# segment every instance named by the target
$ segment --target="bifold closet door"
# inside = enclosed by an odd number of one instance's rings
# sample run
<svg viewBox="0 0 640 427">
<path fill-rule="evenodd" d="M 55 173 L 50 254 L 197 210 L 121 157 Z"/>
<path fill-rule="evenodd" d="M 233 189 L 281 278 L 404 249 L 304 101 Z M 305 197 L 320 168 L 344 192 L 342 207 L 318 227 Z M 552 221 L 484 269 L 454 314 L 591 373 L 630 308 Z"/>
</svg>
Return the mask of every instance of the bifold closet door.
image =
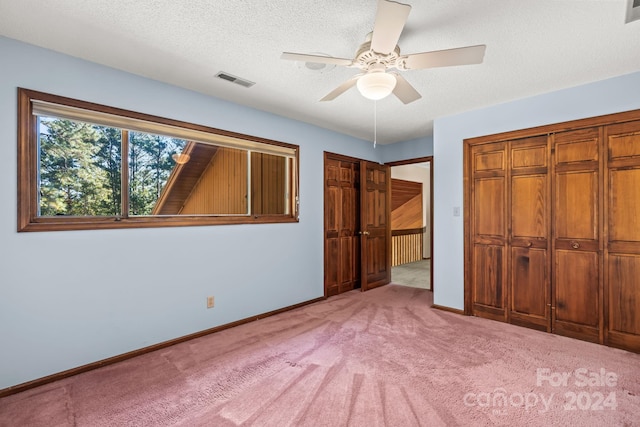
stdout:
<svg viewBox="0 0 640 427">
<path fill-rule="evenodd" d="M 548 171 L 550 154 L 547 135 L 512 141 L 510 145 L 510 190 L 508 194 L 510 202 L 510 233 L 509 314 L 510 323 L 546 331 L 550 330 L 551 295 L 550 290 L 550 243 L 548 238 L 550 230 L 550 184 Z"/>
<path fill-rule="evenodd" d="M 500 142 L 473 146 L 470 153 L 472 171 L 471 205 L 472 271 L 472 311 L 474 315 L 502 321 L 506 321 L 507 289 L 506 285 L 507 271 L 507 217 L 506 213 L 507 179 L 507 162 L 506 143 Z"/>
<path fill-rule="evenodd" d="M 601 255 L 601 224 L 600 197 L 601 193 L 600 180 L 601 163 L 600 146 L 602 128 L 591 128 L 559 133 L 553 136 L 553 161 L 554 165 L 553 184 L 553 264 L 552 299 L 552 332 L 594 342 L 602 342 L 602 290 L 601 275 L 602 270 Z"/>
<path fill-rule="evenodd" d="M 605 130 L 607 153 L 606 184 L 607 193 L 605 214 L 608 231 L 605 251 L 606 285 L 607 322 L 606 335 L 607 344 L 640 352 L 640 121 L 607 126 Z"/>
</svg>

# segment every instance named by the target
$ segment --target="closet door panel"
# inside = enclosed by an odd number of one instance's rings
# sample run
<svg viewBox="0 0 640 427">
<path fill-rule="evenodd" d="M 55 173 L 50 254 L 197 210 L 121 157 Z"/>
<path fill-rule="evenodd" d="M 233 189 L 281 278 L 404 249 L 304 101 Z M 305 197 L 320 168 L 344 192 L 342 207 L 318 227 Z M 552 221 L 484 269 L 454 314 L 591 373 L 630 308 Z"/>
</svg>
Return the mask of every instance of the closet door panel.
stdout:
<svg viewBox="0 0 640 427">
<path fill-rule="evenodd" d="M 474 146 L 471 151 L 471 172 L 473 179 L 473 196 L 470 202 L 473 215 L 471 221 L 473 248 L 471 252 L 471 263 L 472 313 L 478 316 L 505 321 L 507 314 L 506 308 L 507 296 L 506 280 L 507 274 L 507 228 L 506 205 L 507 190 L 506 169 L 507 165 L 506 146 L 504 142 Z"/>
<path fill-rule="evenodd" d="M 510 236 L 509 287 L 509 319 L 511 323 L 546 331 L 550 330 L 550 286 L 549 249 L 548 244 L 550 208 L 549 203 L 549 178 L 548 174 L 549 152 L 547 135 L 510 141 L 510 184 L 509 193 L 510 211 L 509 222 Z"/>
<path fill-rule="evenodd" d="M 602 274 L 601 250 L 602 246 L 601 189 L 602 156 L 600 154 L 602 137 L 601 128 L 589 128 L 559 133 L 554 136 L 553 213 L 552 332 L 594 342 L 603 342 Z"/>
<path fill-rule="evenodd" d="M 610 286 L 609 297 L 610 310 L 609 325 L 609 330 L 627 334 L 640 335 L 640 294 L 638 291 L 638 280 L 640 280 L 640 255 L 621 255 L 610 255 L 609 262 L 609 282 Z"/>
<path fill-rule="evenodd" d="M 513 247 L 511 257 L 511 281 L 513 288 L 511 295 L 510 319 L 511 323 L 527 326 L 547 331 L 549 325 L 547 305 L 547 297 L 549 285 L 547 266 L 547 250 Z"/>
<path fill-rule="evenodd" d="M 478 236 L 498 237 L 503 238 L 505 231 L 504 210 L 505 188 L 505 181 L 504 177 L 497 177 L 495 178 L 488 178 L 476 179 L 475 186 L 475 206 L 481 208 L 476 211 L 475 220 L 475 229 Z"/>
<path fill-rule="evenodd" d="M 473 172 L 504 171 L 506 158 L 505 157 L 504 147 L 505 147 L 504 143 L 497 143 L 495 144 L 491 144 L 487 146 L 479 146 L 474 149 L 473 158 Z"/>
<path fill-rule="evenodd" d="M 565 171 L 556 173 L 555 180 L 555 210 L 554 214 L 555 228 L 555 239 L 579 239 L 596 241 L 598 237 L 598 176 L 597 171 Z"/>
<path fill-rule="evenodd" d="M 547 231 L 546 207 L 547 201 L 547 175 L 531 175 L 529 176 L 516 176 L 512 177 L 511 193 L 511 220 L 512 236 L 514 239 L 521 238 L 546 239 Z"/>
<path fill-rule="evenodd" d="M 597 283 L 592 279 L 598 276 L 598 263 L 597 254 L 586 252 L 573 252 L 560 249 L 557 253 L 555 266 L 556 272 L 556 295 L 555 320 L 594 327 L 598 326 L 598 299 L 593 297 L 598 295 Z"/>
<path fill-rule="evenodd" d="M 556 155 L 556 160 L 557 164 L 571 164 L 581 162 L 598 161 L 599 143 L 597 137 L 597 129 L 591 129 L 572 131 L 560 135 L 564 139 L 561 141 L 557 140 L 555 149 Z"/>
<path fill-rule="evenodd" d="M 605 285 L 606 309 L 606 344 L 640 352 L 640 121 L 607 126 L 605 133 L 607 144 L 607 164 L 605 178 L 605 187 L 607 191 L 605 215 L 607 227 L 607 242 L 604 255 L 607 271 Z"/>
<path fill-rule="evenodd" d="M 491 318 L 497 320 L 504 320 L 505 307 L 504 304 L 505 297 L 504 293 L 505 269 L 505 255 L 503 246 L 477 244 L 474 248 L 473 264 L 474 266 L 473 276 L 474 290 L 474 311 L 478 316 Z"/>
<path fill-rule="evenodd" d="M 608 217 L 609 239 L 610 242 L 640 242 L 640 168 L 631 169 L 611 170 L 609 174 L 609 213 Z M 640 145 L 640 137 L 637 144 Z"/>
<path fill-rule="evenodd" d="M 637 143 L 640 136 L 640 121 L 634 121 L 613 125 L 607 126 L 607 130 L 608 142 L 607 147 L 609 161 L 631 160 L 634 164 L 640 157 L 640 144 Z"/>
<path fill-rule="evenodd" d="M 505 232 L 504 207 L 505 192 L 504 177 L 492 177 L 475 180 L 476 195 L 474 202 L 476 212 L 474 225 L 476 238 L 473 257 L 474 309 L 477 315 L 498 320 L 505 320 L 505 281 L 506 275 Z"/>
<path fill-rule="evenodd" d="M 542 136 L 540 137 L 533 137 L 512 142 L 511 155 L 511 165 L 512 171 L 518 172 L 520 170 L 540 167 L 547 168 L 548 163 L 547 136 Z"/>
</svg>

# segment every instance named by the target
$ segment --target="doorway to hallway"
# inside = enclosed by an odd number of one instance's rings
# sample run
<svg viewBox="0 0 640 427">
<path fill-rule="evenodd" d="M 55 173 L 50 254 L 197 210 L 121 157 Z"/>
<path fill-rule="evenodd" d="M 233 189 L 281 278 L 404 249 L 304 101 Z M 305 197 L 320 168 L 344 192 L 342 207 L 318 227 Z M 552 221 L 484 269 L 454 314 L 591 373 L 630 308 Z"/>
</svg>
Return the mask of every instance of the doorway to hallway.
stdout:
<svg viewBox="0 0 640 427">
<path fill-rule="evenodd" d="M 433 157 L 420 158 L 388 163 L 391 168 L 391 209 L 392 259 L 391 282 L 397 284 L 432 290 L 432 226 L 433 210 L 432 206 L 433 180 Z"/>
<path fill-rule="evenodd" d="M 431 289 L 431 271 L 431 259 L 424 259 L 421 260 L 399 265 L 392 267 L 391 273 L 392 283 L 407 286 L 425 289 Z"/>
</svg>

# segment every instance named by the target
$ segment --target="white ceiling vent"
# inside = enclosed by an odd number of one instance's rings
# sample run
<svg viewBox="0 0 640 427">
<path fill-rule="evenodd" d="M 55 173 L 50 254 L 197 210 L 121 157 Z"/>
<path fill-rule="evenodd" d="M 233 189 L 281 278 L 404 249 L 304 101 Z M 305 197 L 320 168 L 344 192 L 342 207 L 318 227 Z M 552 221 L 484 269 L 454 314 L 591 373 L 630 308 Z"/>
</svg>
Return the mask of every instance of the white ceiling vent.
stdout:
<svg viewBox="0 0 640 427">
<path fill-rule="evenodd" d="M 248 80 L 240 78 L 241 77 L 234 76 L 228 73 L 224 72 L 221 71 L 215 75 L 215 77 L 237 84 L 244 87 L 248 88 L 256 84 L 255 83 Z"/>
<path fill-rule="evenodd" d="M 629 23 L 633 21 L 640 20 L 640 0 L 627 0 L 628 5 L 627 6 L 626 23 Z"/>
</svg>

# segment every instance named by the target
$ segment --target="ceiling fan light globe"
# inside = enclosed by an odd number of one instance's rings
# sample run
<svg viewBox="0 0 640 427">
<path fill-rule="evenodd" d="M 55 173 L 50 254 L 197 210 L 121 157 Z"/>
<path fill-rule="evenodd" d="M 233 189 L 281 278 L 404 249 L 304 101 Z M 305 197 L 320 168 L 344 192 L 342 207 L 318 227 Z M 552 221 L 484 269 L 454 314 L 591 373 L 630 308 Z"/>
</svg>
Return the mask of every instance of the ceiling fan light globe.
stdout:
<svg viewBox="0 0 640 427">
<path fill-rule="evenodd" d="M 360 93 L 366 98 L 373 100 L 380 100 L 391 94 L 396 85 L 396 79 L 393 75 L 382 72 L 374 72 L 366 74 L 358 79 L 357 83 L 357 87 Z"/>
<path fill-rule="evenodd" d="M 172 155 L 173 160 L 178 164 L 180 165 L 185 164 L 190 160 L 190 155 L 183 153 L 176 153 Z"/>
</svg>

